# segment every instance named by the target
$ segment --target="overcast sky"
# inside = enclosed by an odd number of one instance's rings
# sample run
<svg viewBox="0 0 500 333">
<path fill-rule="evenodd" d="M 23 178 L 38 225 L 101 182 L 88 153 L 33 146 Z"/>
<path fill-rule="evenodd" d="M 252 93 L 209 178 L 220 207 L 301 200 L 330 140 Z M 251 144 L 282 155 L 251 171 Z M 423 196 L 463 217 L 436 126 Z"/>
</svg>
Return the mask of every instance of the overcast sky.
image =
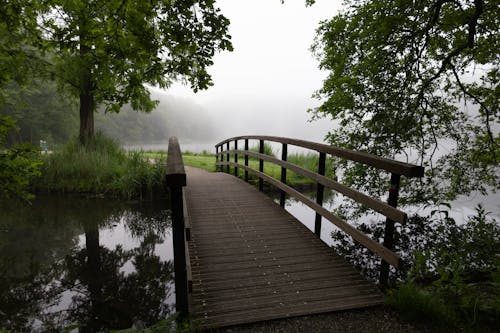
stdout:
<svg viewBox="0 0 500 333">
<path fill-rule="evenodd" d="M 224 124 L 220 137 L 248 134 L 261 134 L 291 136 L 320 142 L 333 124 L 327 120 L 308 124 L 310 115 L 306 113 L 307 109 L 318 105 L 318 101 L 311 98 L 312 93 L 321 87 L 322 81 L 326 74 L 318 70 L 318 63 L 309 50 L 314 38 L 318 23 L 335 15 L 341 7 L 341 1 L 319 0 L 311 7 L 305 7 L 305 0 L 288 0 L 283 4 L 278 0 L 225 0 L 216 2 L 225 16 L 230 20 L 230 30 L 234 51 L 217 54 L 214 59 L 214 65 L 209 69 L 215 86 L 195 94 L 188 88 L 177 83 L 166 91 L 169 95 L 191 99 L 212 115 L 213 119 Z M 281 122 L 286 117 L 286 123 Z"/>
</svg>

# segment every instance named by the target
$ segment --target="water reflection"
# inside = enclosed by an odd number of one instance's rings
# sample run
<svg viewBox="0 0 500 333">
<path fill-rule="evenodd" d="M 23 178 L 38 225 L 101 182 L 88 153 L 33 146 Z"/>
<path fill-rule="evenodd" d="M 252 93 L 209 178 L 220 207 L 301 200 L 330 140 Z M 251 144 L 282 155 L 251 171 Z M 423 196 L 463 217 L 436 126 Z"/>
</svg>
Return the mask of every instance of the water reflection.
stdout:
<svg viewBox="0 0 500 333">
<path fill-rule="evenodd" d="M 153 205 L 139 207 L 111 201 L 45 197 L 36 199 L 31 208 L 3 204 L 0 228 L 0 330 L 5 329 L 17 332 L 57 332 L 74 327 L 78 332 L 93 332 L 148 325 L 164 318 L 172 311 L 173 267 L 170 237 L 170 222 L 169 211 Z"/>
</svg>

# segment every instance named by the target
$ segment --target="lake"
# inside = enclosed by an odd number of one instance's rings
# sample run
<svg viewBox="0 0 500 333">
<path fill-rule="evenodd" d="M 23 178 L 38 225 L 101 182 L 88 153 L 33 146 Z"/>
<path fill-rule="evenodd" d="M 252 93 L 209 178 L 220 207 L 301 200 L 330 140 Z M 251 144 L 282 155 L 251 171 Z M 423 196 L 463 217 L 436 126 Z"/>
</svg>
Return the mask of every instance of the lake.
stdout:
<svg viewBox="0 0 500 333">
<path fill-rule="evenodd" d="M 66 328 L 82 332 L 88 332 L 150 325 L 164 318 L 172 312 L 175 299 L 173 284 L 173 256 L 171 242 L 171 220 L 166 201 L 146 204 L 126 203 L 105 199 L 85 199 L 76 197 L 38 196 L 30 206 L 10 205 L 1 207 L 0 242 L 0 330 L 7 329 L 16 332 L 59 332 Z"/>
<path fill-rule="evenodd" d="M 175 312 L 175 293 L 173 281 L 173 260 L 170 211 L 166 199 L 141 204 L 106 199 L 39 195 L 30 205 L 11 204 L 0 206 L 0 330 L 7 329 L 16 332 L 52 332 L 67 329 L 72 332 L 95 332 L 102 330 L 148 326 Z M 310 229 L 314 229 L 315 213 L 302 203 L 288 199 L 285 208 Z M 331 232 L 338 229 L 323 218 L 321 240 L 332 246 Z M 326 192 L 324 205 L 331 210 L 340 202 L 341 196 Z M 460 220 L 465 215 L 473 212 L 468 205 L 451 212 Z M 270 194 L 279 203 L 278 193 L 274 191 Z"/>
</svg>

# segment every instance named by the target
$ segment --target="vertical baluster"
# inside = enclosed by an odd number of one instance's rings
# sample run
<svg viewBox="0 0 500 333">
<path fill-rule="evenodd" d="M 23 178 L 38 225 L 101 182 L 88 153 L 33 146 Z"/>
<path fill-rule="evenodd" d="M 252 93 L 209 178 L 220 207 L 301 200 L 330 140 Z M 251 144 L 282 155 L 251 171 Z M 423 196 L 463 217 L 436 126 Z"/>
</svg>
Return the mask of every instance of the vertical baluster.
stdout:
<svg viewBox="0 0 500 333">
<path fill-rule="evenodd" d="M 259 140 L 259 153 L 263 154 L 264 152 L 264 140 Z M 264 172 L 264 162 L 263 160 L 259 158 L 259 170 L 260 172 Z M 263 191 L 263 179 L 261 178 L 259 178 L 259 191 Z"/>
<path fill-rule="evenodd" d="M 389 205 L 396 208 L 399 195 L 400 175 L 392 173 L 391 176 L 389 193 L 388 200 Z M 395 230 L 394 221 L 386 217 L 386 222 L 384 236 L 384 241 L 383 245 L 387 248 L 392 250 L 395 242 L 394 235 Z M 389 273 L 389 264 L 382 259 L 381 264 L 379 283 L 384 290 L 388 285 Z"/>
<path fill-rule="evenodd" d="M 325 176 L 326 154 L 321 152 L 319 156 L 318 170 L 318 174 Z M 321 184 L 317 183 L 317 187 L 316 202 L 317 204 L 322 205 L 323 201 L 324 191 L 324 186 Z M 321 224 L 322 216 L 316 212 L 315 217 L 315 233 L 319 238 L 321 235 Z"/>
<path fill-rule="evenodd" d="M 219 170 L 220 167 L 218 165 L 219 161 L 219 157 L 218 153 L 219 149 L 219 146 L 215 146 L 216 150 L 216 171 L 220 171 Z"/>
<path fill-rule="evenodd" d="M 238 155 L 239 154 L 235 153 L 234 158 L 234 163 L 237 164 L 238 162 Z M 234 149 L 237 150 L 238 148 L 238 141 L 236 138 L 234 145 Z M 238 176 L 238 169 L 236 166 L 234 169 L 234 174 L 237 178 Z"/>
<path fill-rule="evenodd" d="M 226 160 L 229 164 L 230 160 L 230 155 L 228 151 L 230 150 L 230 142 L 227 142 L 226 145 L 227 152 L 226 156 Z M 230 173 L 230 167 L 228 164 L 226 167 L 226 172 L 229 173 Z"/>
<path fill-rule="evenodd" d="M 248 140 L 249 139 L 245 139 L 245 148 L 244 148 L 247 153 L 249 149 Z M 249 167 L 248 166 L 248 156 L 249 155 L 245 154 L 245 166 Z M 245 181 L 249 182 L 248 181 L 248 172 L 245 168 Z"/>
<path fill-rule="evenodd" d="M 287 161 L 287 145 L 288 144 L 284 143 L 282 145 L 282 155 L 281 159 L 284 161 Z M 280 193 L 280 203 L 281 207 L 285 207 L 286 193 L 285 191 L 281 190 Z M 285 167 L 282 167 L 281 170 L 281 182 L 285 184 L 286 184 L 286 180 L 287 170 Z"/>
</svg>

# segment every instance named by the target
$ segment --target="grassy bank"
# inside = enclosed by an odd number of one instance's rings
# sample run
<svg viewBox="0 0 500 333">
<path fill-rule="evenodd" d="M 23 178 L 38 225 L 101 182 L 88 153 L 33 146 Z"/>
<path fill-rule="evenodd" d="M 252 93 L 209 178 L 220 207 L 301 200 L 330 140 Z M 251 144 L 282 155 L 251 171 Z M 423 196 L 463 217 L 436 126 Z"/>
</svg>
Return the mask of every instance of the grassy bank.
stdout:
<svg viewBox="0 0 500 333">
<path fill-rule="evenodd" d="M 36 191 L 70 193 L 86 193 L 118 197 L 129 199 L 134 198 L 142 199 L 151 197 L 153 192 L 162 189 L 166 168 L 166 152 L 156 151 L 134 151 L 126 152 L 115 142 L 98 134 L 94 143 L 86 146 L 81 146 L 76 139 L 57 149 L 51 154 L 44 154 L 40 156 L 42 164 L 41 176 L 35 179 L 32 184 Z M 215 155 L 207 152 L 197 153 L 183 152 L 184 165 L 196 167 L 212 172 L 216 171 L 215 162 Z M 288 161 L 312 171 L 317 171 L 318 165 L 318 157 L 314 154 L 305 155 L 301 154 L 290 154 Z M 287 170 L 287 184 L 294 185 L 314 184 L 311 180 Z M 264 172 L 276 179 L 281 179 L 281 167 L 265 161 Z M 255 169 L 259 169 L 259 161 L 254 158 L 249 158 L 249 166 Z M 327 161 L 327 175 L 333 177 L 333 167 L 331 162 Z M 249 174 L 250 181 L 257 181 L 257 176 Z M 239 175 L 243 178 L 244 172 L 240 169 Z M 234 169 L 230 167 L 230 172 L 234 174 Z M 240 163 L 244 163 L 241 156 Z"/>
<path fill-rule="evenodd" d="M 165 159 L 157 158 L 152 161 L 146 156 L 138 152 L 125 152 L 116 142 L 97 134 L 95 142 L 86 146 L 80 145 L 76 139 L 68 143 L 52 153 L 40 156 L 42 161 L 41 176 L 34 181 L 33 186 L 37 191 L 70 193 L 89 193 L 97 195 L 105 195 L 129 199 L 134 198 L 143 199 L 147 197 L 151 197 L 153 192 L 162 189 L 162 184 L 165 174 Z"/>
<path fill-rule="evenodd" d="M 216 171 L 215 162 L 216 160 L 215 155 L 207 152 L 197 153 L 187 151 L 183 153 L 183 160 L 185 165 L 196 167 L 212 172 Z M 318 158 L 317 154 L 289 154 L 288 158 L 288 162 L 292 163 L 312 171 L 317 172 L 318 168 Z M 289 170 L 287 170 L 287 183 L 291 185 L 313 184 L 315 182 L 308 178 L 304 177 Z M 281 167 L 277 165 L 268 162 L 264 162 L 264 173 L 276 179 L 280 179 L 281 175 Z M 166 154 L 165 152 L 160 152 L 148 151 L 142 153 L 146 156 L 152 159 L 165 158 Z M 334 177 L 334 169 L 331 161 L 327 160 L 326 164 L 327 176 Z M 254 158 L 249 158 L 249 167 L 259 170 L 259 160 Z M 250 180 L 255 181 L 259 178 L 249 173 Z M 239 163 L 244 165 L 244 157 L 239 156 Z M 239 173 L 240 177 L 243 177 L 245 171 L 240 169 Z M 234 168 L 230 168 L 230 173 L 234 174 Z"/>
</svg>

